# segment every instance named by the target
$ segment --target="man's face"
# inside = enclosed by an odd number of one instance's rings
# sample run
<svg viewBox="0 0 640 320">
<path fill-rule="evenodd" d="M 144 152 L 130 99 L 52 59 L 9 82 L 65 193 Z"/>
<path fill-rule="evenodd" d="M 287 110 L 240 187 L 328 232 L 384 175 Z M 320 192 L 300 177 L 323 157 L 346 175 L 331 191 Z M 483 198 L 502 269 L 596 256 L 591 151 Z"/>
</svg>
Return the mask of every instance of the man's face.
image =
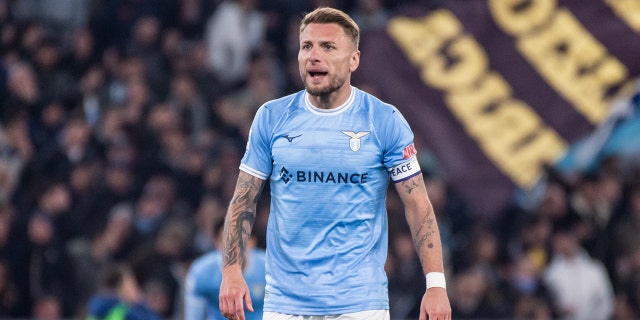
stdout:
<svg viewBox="0 0 640 320">
<path fill-rule="evenodd" d="M 357 69 L 359 62 L 359 57 L 360 53 L 356 48 L 354 43 L 339 25 L 334 23 L 328 24 L 321 24 L 313 23 L 308 25 L 300 34 L 300 48 L 298 56 L 299 69 L 302 80 L 307 90 L 311 95 L 318 96 L 331 94 L 341 88 L 346 84 L 350 84 L 350 74 Z"/>
</svg>

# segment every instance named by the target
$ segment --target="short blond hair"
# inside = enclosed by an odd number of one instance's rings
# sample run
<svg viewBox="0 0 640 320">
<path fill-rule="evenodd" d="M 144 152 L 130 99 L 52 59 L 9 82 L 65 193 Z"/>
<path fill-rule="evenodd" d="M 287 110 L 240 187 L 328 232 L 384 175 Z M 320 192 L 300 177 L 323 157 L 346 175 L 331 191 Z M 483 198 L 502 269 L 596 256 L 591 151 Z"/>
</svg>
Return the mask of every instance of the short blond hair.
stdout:
<svg viewBox="0 0 640 320">
<path fill-rule="evenodd" d="M 300 27 L 300 32 L 302 32 L 308 25 L 313 23 L 326 24 L 335 23 L 342 27 L 346 34 L 350 37 L 354 44 L 356 49 L 359 47 L 360 31 L 356 22 L 346 13 L 338 9 L 327 7 L 320 7 L 308 13 L 302 19 Z"/>
</svg>

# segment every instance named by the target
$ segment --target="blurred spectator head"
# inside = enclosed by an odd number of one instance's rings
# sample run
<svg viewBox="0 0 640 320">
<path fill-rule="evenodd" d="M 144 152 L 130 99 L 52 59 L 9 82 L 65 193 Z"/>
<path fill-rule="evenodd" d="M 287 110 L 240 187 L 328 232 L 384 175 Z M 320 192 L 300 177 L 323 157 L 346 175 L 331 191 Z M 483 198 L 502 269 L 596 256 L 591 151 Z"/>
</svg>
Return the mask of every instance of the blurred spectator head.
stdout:
<svg viewBox="0 0 640 320">
<path fill-rule="evenodd" d="M 463 315 L 473 317 L 479 311 L 488 289 L 488 280 L 484 271 L 480 268 L 471 266 L 467 269 L 455 275 L 452 280 L 451 296 L 452 306 L 461 317 L 463 317 Z"/>
<path fill-rule="evenodd" d="M 165 257 L 168 257 L 174 260 L 180 260 L 189 250 L 189 246 L 192 238 L 189 226 L 183 219 L 171 219 L 161 227 L 155 241 L 155 251 L 159 254 Z"/>
<path fill-rule="evenodd" d="M 106 226 L 94 239 L 92 244 L 91 253 L 94 259 L 98 261 L 108 261 L 127 250 L 126 246 L 133 235 L 133 206 L 127 202 L 123 202 L 117 204 L 110 209 Z"/>
<path fill-rule="evenodd" d="M 45 294 L 34 299 L 33 306 L 33 318 L 36 320 L 57 320 L 62 318 L 63 314 L 62 302 L 60 297 L 53 295 Z"/>
<path fill-rule="evenodd" d="M 447 200 L 447 186 L 446 181 L 442 178 L 436 175 L 429 175 L 425 174 L 425 185 L 428 191 L 430 201 L 434 209 L 436 215 L 445 213 L 445 207 Z"/>
<path fill-rule="evenodd" d="M 552 248 L 555 255 L 557 255 L 569 258 L 574 257 L 580 249 L 579 234 L 578 236 L 580 220 L 578 216 L 570 215 L 560 220 L 555 222 L 552 237 Z"/>
<path fill-rule="evenodd" d="M 125 122 L 124 113 L 122 109 L 118 108 L 107 108 L 98 127 L 96 128 L 95 133 L 98 139 L 103 143 L 108 144 L 113 142 L 117 139 L 121 139 L 121 137 L 124 133 L 124 126 Z"/>
<path fill-rule="evenodd" d="M 105 170 L 105 181 L 107 188 L 116 194 L 121 195 L 127 195 L 134 190 L 133 189 L 135 181 L 135 177 L 131 167 L 125 164 L 119 163 L 108 163 Z"/>
<path fill-rule="evenodd" d="M 84 94 L 90 94 L 98 92 L 105 84 L 106 78 L 105 71 L 103 67 L 99 65 L 90 65 L 83 73 L 80 79 L 79 86 L 79 90 Z"/>
<path fill-rule="evenodd" d="M 159 44 L 161 27 L 162 27 L 161 22 L 159 18 L 153 15 L 145 15 L 137 20 L 133 26 L 131 42 L 134 46 L 139 46 L 144 49 L 144 48 L 151 49 Z"/>
<path fill-rule="evenodd" d="M 150 178 L 145 184 L 142 193 L 136 202 L 135 211 L 134 224 L 137 231 L 144 235 L 150 235 L 156 232 L 166 217 L 170 215 L 172 209 L 176 198 L 175 182 L 170 176 L 163 174 L 156 174 Z"/>
<path fill-rule="evenodd" d="M 540 272 L 536 265 L 530 256 L 526 254 L 520 254 L 514 258 L 509 266 L 508 275 L 508 280 L 511 286 L 519 292 L 528 295 L 534 295 L 540 284 Z"/>
<path fill-rule="evenodd" d="M 43 247 L 51 244 L 54 239 L 55 233 L 55 229 L 51 220 L 53 218 L 40 214 L 35 214 L 30 218 L 27 232 L 29 241 L 34 245 L 38 247 Z"/>
<path fill-rule="evenodd" d="M 21 41 L 20 44 L 20 48 L 23 54 L 32 58 L 39 44 L 47 35 L 46 29 L 42 23 L 35 20 L 33 20 L 24 24 L 20 37 Z"/>
<path fill-rule="evenodd" d="M 62 135 L 60 143 L 61 143 L 61 147 L 70 163 L 76 163 L 83 159 L 86 156 L 90 156 L 89 144 L 92 137 L 92 132 L 90 127 L 84 118 L 78 115 L 71 117 L 66 123 Z"/>
<path fill-rule="evenodd" d="M 47 185 L 38 199 L 38 206 L 41 213 L 52 215 L 58 215 L 66 213 L 69 211 L 72 205 L 72 201 L 69 186 L 63 182 L 54 182 Z"/>
<path fill-rule="evenodd" d="M 106 146 L 106 150 L 105 153 L 107 161 L 111 163 L 117 163 L 119 164 L 133 167 L 137 162 L 139 154 L 137 147 L 133 143 L 127 133 L 122 130 L 118 130 L 112 137 L 112 138 Z"/>
<path fill-rule="evenodd" d="M 393 239 L 393 251 L 394 255 L 400 264 L 411 263 L 415 260 L 417 256 L 415 250 L 414 242 L 410 234 L 405 232 L 397 232 Z"/>
<path fill-rule="evenodd" d="M 55 100 L 45 104 L 41 112 L 40 116 L 40 120 L 43 126 L 53 129 L 59 129 L 64 127 L 65 123 L 68 119 L 67 111 L 64 105 L 59 101 Z"/>
<path fill-rule="evenodd" d="M 177 110 L 173 108 L 167 103 L 159 103 L 154 105 L 149 112 L 147 116 L 146 123 L 147 127 L 155 134 L 160 134 L 167 131 L 174 130 L 178 130 L 182 128 L 182 123 L 181 118 Z"/>
<path fill-rule="evenodd" d="M 18 61 L 9 65 L 8 70 L 7 88 L 10 95 L 14 96 L 19 102 L 27 105 L 31 105 L 37 102 L 40 94 L 37 81 L 37 76 L 30 64 Z"/>
<path fill-rule="evenodd" d="M 533 215 L 527 219 L 519 235 L 523 252 L 524 252 L 535 266 L 536 270 L 540 271 L 545 268 L 550 259 L 548 249 L 551 244 L 551 238 L 553 227 L 551 220 L 547 217 L 537 215 Z M 516 253 L 517 256 L 520 253 Z"/>
<path fill-rule="evenodd" d="M 550 180 L 547 184 L 536 214 L 553 219 L 558 219 L 562 217 L 567 213 L 569 206 L 569 195 L 566 186 L 555 180 Z"/>
<path fill-rule="evenodd" d="M 223 221 L 226 213 L 226 203 L 215 193 L 207 193 L 201 200 L 196 212 L 195 221 L 195 225 L 197 229 L 196 247 L 203 252 L 209 251 L 217 245 L 221 245 L 216 241 L 218 235 L 214 226 L 220 221 Z"/>
<path fill-rule="evenodd" d="M 186 134 L 181 130 L 175 129 L 173 130 L 164 131 L 160 133 L 160 141 L 162 148 L 162 155 L 167 164 L 173 168 L 183 170 L 186 160 L 184 155 L 188 152 L 188 140 Z"/>
<path fill-rule="evenodd" d="M 61 57 L 61 50 L 59 42 L 55 38 L 51 36 L 47 36 L 42 38 L 40 42 L 36 46 L 34 54 L 34 61 L 37 68 L 40 72 L 47 71 L 51 71 L 57 67 Z"/>
<path fill-rule="evenodd" d="M 79 28 L 75 31 L 72 39 L 71 48 L 71 52 L 73 59 L 76 63 L 81 62 L 92 62 L 93 59 L 95 59 L 95 40 L 94 35 L 89 28 L 82 27 L 84 28 Z"/>
<path fill-rule="evenodd" d="M 501 254 L 497 235 L 487 226 L 480 224 L 478 224 L 471 233 L 469 241 L 468 254 L 470 258 L 470 263 L 479 265 L 490 266 L 497 264 Z"/>
<path fill-rule="evenodd" d="M 518 295 L 514 305 L 513 316 L 516 319 L 546 320 L 554 319 L 554 315 L 552 307 L 543 299 L 539 297 L 530 295 Z"/>
</svg>

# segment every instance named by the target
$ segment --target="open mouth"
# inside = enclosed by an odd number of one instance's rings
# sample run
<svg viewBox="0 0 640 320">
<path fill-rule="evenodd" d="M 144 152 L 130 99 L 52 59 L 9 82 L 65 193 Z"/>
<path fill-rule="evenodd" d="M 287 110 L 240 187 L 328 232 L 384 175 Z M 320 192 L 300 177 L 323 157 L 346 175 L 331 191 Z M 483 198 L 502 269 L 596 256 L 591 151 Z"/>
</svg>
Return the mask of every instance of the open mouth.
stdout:
<svg viewBox="0 0 640 320">
<path fill-rule="evenodd" d="M 310 71 L 308 72 L 311 77 L 314 78 L 326 76 L 328 73 L 329 72 L 314 71 Z"/>
</svg>

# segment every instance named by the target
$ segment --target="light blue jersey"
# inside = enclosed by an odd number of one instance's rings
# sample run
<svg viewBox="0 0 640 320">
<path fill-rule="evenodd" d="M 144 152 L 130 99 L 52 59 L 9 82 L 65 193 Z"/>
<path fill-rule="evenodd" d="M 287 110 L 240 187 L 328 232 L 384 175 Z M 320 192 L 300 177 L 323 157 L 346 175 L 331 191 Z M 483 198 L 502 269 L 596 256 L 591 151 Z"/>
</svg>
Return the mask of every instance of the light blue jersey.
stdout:
<svg viewBox="0 0 640 320">
<path fill-rule="evenodd" d="M 222 266 L 222 255 L 218 250 L 205 254 L 194 261 L 189 269 L 185 282 L 184 301 L 184 320 L 225 320 L 220 311 L 219 306 L 219 291 L 222 278 L 221 274 Z M 246 320 L 261 320 L 263 315 L 263 311 L 265 283 L 265 254 L 264 250 L 258 249 L 253 249 L 248 253 L 247 265 L 243 272 L 244 277 L 250 291 L 254 312 L 245 312 Z"/>
<path fill-rule="evenodd" d="M 386 276 L 384 266 L 387 257 L 388 227 L 386 208 L 386 193 L 390 178 L 399 181 L 420 174 L 412 133 L 406 121 L 397 109 L 356 88 L 352 88 L 352 92 L 347 102 L 338 108 L 327 110 L 315 108 L 309 101 L 305 90 L 267 103 L 259 109 L 252 125 L 246 152 L 241 162 L 240 169 L 259 178 L 270 180 L 271 196 L 271 207 L 267 230 L 267 281 L 265 303 L 265 311 L 302 315 L 330 315 L 389 308 Z"/>
</svg>

